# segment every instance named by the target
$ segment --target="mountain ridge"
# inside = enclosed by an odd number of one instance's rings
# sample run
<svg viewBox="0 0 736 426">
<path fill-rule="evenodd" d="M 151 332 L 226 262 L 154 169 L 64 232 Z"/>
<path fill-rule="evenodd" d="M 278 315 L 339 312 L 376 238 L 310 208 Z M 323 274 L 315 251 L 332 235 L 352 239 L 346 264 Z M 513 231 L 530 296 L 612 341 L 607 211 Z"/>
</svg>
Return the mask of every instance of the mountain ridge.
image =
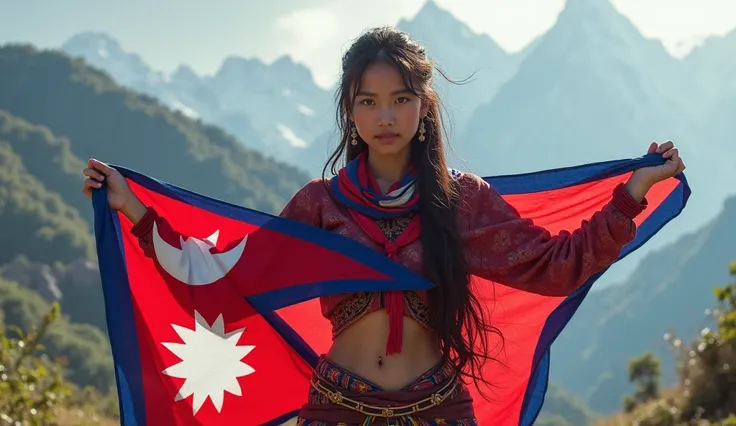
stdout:
<svg viewBox="0 0 736 426">
<path fill-rule="evenodd" d="M 330 101 L 329 93 L 317 85 L 310 69 L 287 55 L 282 55 L 268 63 L 258 58 L 233 55 L 225 57 L 217 70 L 212 75 L 200 75 L 183 63 L 171 73 L 156 72 L 136 54 L 125 50 L 117 40 L 108 34 L 95 32 L 81 32 L 62 42 L 61 50 L 75 57 L 83 58 L 90 65 L 104 70 L 118 83 L 133 90 L 158 98 L 162 103 L 189 116 L 227 129 L 244 145 L 299 167 L 298 155 L 301 147 L 311 141 L 325 125 L 324 112 Z M 275 124 L 277 116 L 284 122 Z"/>
<path fill-rule="evenodd" d="M 718 145 L 711 136 L 713 124 L 694 112 L 686 92 L 687 73 L 680 61 L 670 55 L 659 41 L 646 39 L 626 17 L 621 14 L 606 0 L 591 4 L 584 1 L 572 3 L 561 12 L 557 23 L 549 30 L 493 99 L 475 110 L 456 148 L 459 160 L 452 165 L 483 175 L 514 174 L 643 155 L 651 141 L 675 141 L 686 164 L 688 179 L 693 189 L 690 206 L 668 232 L 656 236 L 644 249 L 611 268 L 604 278 L 605 285 L 623 280 L 646 252 L 699 227 L 719 212 L 722 200 L 734 190 L 710 183 L 714 174 L 736 179 L 736 170 L 728 164 L 729 155 L 712 155 L 720 151 L 736 153 L 733 147 Z"/>
<path fill-rule="evenodd" d="M 231 134 L 163 107 L 155 98 L 133 92 L 118 85 L 105 74 L 56 50 L 41 50 L 25 45 L 0 46 L 0 71 L 6 77 L 0 81 L 0 107 L 31 123 L 41 123 L 54 133 L 71 140 L 73 153 L 79 158 L 96 157 L 108 162 L 133 166 L 139 171 L 181 186 L 231 202 L 275 213 L 309 178 L 303 171 L 269 158 L 258 152 L 244 148 Z M 156 155 L 166 155 L 170 161 L 180 165 L 180 169 L 160 169 Z M 196 164 L 205 174 L 190 174 L 185 169 Z M 229 180 L 228 185 L 216 184 L 218 176 Z M 158 138 L 154 141 L 146 140 L 153 134 Z"/>
</svg>

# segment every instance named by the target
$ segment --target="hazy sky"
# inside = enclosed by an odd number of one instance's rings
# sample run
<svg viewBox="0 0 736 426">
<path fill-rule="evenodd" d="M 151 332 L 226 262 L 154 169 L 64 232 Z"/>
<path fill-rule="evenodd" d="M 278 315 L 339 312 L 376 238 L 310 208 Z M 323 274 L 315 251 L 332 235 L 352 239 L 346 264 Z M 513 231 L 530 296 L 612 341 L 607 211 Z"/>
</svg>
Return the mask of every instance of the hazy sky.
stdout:
<svg viewBox="0 0 736 426">
<path fill-rule="evenodd" d="M 342 49 L 366 27 L 396 23 L 401 18 L 412 18 L 426 0 L 134 0 L 116 1 L 84 0 L 0 0 L 0 42 L 25 41 L 44 47 L 57 47 L 75 33 L 85 31 L 103 31 L 118 39 L 125 50 L 138 52 L 153 68 L 169 72 L 184 62 L 203 74 L 213 73 L 227 55 L 256 56 L 268 61 L 286 53 L 309 66 L 320 84 L 329 85 L 336 73 Z M 723 35 L 736 27 L 736 0 L 611 0 L 616 8 L 633 22 L 645 36 L 660 39 L 670 51 L 675 52 L 679 43 L 712 35 Z M 515 51 L 552 26 L 564 5 L 564 0 L 435 0 L 441 7 L 450 11 L 477 32 L 488 34 L 508 51 Z"/>
</svg>

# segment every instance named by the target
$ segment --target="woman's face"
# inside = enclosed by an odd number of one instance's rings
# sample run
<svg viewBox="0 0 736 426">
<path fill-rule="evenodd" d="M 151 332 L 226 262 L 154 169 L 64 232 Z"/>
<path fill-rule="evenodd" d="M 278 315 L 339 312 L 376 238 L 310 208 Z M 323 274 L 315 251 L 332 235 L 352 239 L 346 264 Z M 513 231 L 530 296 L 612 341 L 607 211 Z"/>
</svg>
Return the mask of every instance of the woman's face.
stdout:
<svg viewBox="0 0 736 426">
<path fill-rule="evenodd" d="M 375 63 L 366 68 L 360 82 L 360 89 L 354 100 L 352 118 L 360 136 L 367 144 L 371 156 L 406 156 L 407 161 L 411 141 L 417 132 L 420 120 L 426 112 L 423 102 L 405 86 L 400 73 L 393 66 L 382 63 Z"/>
</svg>

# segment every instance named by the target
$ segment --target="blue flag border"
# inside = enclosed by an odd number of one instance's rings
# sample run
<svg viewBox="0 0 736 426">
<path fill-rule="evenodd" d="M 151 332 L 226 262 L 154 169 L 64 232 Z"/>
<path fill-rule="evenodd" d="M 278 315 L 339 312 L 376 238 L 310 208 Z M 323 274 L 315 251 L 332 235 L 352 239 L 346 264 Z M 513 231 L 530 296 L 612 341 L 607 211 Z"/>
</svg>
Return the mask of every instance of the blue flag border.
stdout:
<svg viewBox="0 0 736 426">
<path fill-rule="evenodd" d="M 246 298 L 310 365 L 316 365 L 317 356 L 305 341 L 273 311 L 277 309 L 317 297 L 349 291 L 362 291 L 369 285 L 371 290 L 425 290 L 433 285 L 422 277 L 362 245 L 345 237 L 303 224 L 199 194 L 159 180 L 125 167 L 112 165 L 126 177 L 147 189 L 225 217 L 251 223 L 336 250 L 393 278 L 389 280 L 343 280 L 305 285 Z M 121 426 L 146 425 L 141 377 L 136 372 L 140 367 L 132 302 L 122 241 L 122 233 L 117 214 L 109 208 L 104 190 L 97 190 L 92 192 L 98 258 L 102 282 L 108 328 L 113 355 L 119 399 Z M 660 155 L 650 154 L 638 158 L 600 162 L 519 174 L 488 177 L 483 178 L 502 195 L 525 194 L 558 189 L 628 173 L 638 168 L 664 164 Z M 592 277 L 580 288 L 561 303 L 548 317 L 534 355 L 531 374 L 520 417 L 520 426 L 532 425 L 541 411 L 549 380 L 550 347 L 572 317 L 597 279 L 604 274 L 605 270 Z M 619 261 L 643 245 L 685 208 L 691 191 L 684 173 L 675 177 L 680 181 L 676 188 L 638 228 L 636 238 L 623 249 Z M 298 408 L 265 424 L 278 425 L 298 414 Z"/>
<path fill-rule="evenodd" d="M 398 263 L 349 238 L 301 223 L 199 194 L 145 175 L 131 169 L 110 164 L 126 178 L 147 189 L 173 199 L 216 214 L 286 234 L 330 249 L 359 262 L 392 278 L 375 280 L 335 280 L 296 286 L 245 298 L 279 332 L 310 365 L 316 366 L 317 355 L 273 310 L 321 296 L 357 291 L 426 290 L 433 286 L 429 281 Z M 140 370 L 139 349 L 137 342 L 133 304 L 129 290 L 130 286 L 123 246 L 123 239 L 118 214 L 108 206 L 104 187 L 93 191 L 94 222 L 98 261 L 101 275 L 108 332 L 110 339 L 119 397 L 121 425 L 146 426 L 143 385 L 139 374 Z M 276 424 L 294 416 L 292 411 L 266 424 Z"/>
<path fill-rule="evenodd" d="M 526 194 L 559 189 L 622 175 L 643 167 L 663 165 L 667 161 L 657 154 L 648 154 L 637 158 L 608 161 L 513 175 L 503 175 L 483 178 L 503 195 Z M 592 276 L 586 283 L 565 299 L 548 317 L 543 328 L 532 362 L 532 371 L 522 406 L 519 426 L 528 426 L 533 425 L 541 411 L 549 381 L 551 345 L 569 322 L 595 283 L 610 267 Z M 692 192 L 688 184 L 685 174 L 681 173 L 674 178 L 680 182 L 677 186 L 649 216 L 639 225 L 635 239 L 624 247 L 616 263 L 635 251 L 643 245 L 683 211 Z"/>
</svg>

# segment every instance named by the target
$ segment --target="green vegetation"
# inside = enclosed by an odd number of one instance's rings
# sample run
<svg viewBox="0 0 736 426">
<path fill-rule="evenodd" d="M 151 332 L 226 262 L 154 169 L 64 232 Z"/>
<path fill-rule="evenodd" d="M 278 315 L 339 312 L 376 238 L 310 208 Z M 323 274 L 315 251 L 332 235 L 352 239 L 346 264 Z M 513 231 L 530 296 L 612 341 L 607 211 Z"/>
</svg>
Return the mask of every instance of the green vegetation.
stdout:
<svg viewBox="0 0 736 426">
<path fill-rule="evenodd" d="M 660 393 L 660 384 L 661 376 L 660 361 L 652 352 L 648 352 L 640 356 L 632 359 L 629 364 L 629 381 L 636 384 L 636 389 L 634 395 L 627 396 L 624 400 L 624 407 L 625 411 L 630 412 L 637 406 L 658 397 Z"/>
<path fill-rule="evenodd" d="M 9 325 L 0 320 L 0 419 L 3 423 L 21 426 L 90 425 L 112 424 L 118 413 L 117 402 L 113 393 L 103 394 L 91 387 L 81 388 L 67 380 L 64 373 L 63 359 L 64 347 L 54 340 L 65 335 L 72 335 L 76 330 L 60 321 L 60 307 L 56 303 L 45 307 L 47 311 L 33 311 L 40 308 L 39 302 L 31 292 L 26 292 L 11 283 L 0 281 L 0 295 L 3 305 L 0 314 L 18 315 L 25 322 L 33 318 L 38 320 L 24 331 L 21 327 Z M 69 358 L 66 363 L 72 364 L 80 359 Z M 49 345 L 48 350 L 43 343 Z"/>
<path fill-rule="evenodd" d="M 56 303 L 44 318 L 39 328 L 25 334 L 18 327 L 11 327 L 17 334 L 17 339 L 9 338 L 4 331 L 0 329 L 0 372 L 3 380 L 0 380 L 0 417 L 8 423 L 36 424 L 41 425 L 51 422 L 54 416 L 53 409 L 59 404 L 64 403 L 71 393 L 71 388 L 64 383 L 58 362 L 53 363 L 49 361 L 48 356 L 36 356 L 37 349 L 42 349 L 39 342 L 58 315 L 59 308 Z"/>
<path fill-rule="evenodd" d="M 112 365 L 112 360 L 106 335 L 98 328 L 88 324 L 70 322 L 66 317 L 61 317 L 47 330 L 41 341 L 50 355 L 64 360 L 65 368 L 65 378 L 81 386 L 93 386 L 103 391 L 107 391 L 114 388 L 115 383 Z M 30 330 L 43 321 L 43 315 L 51 309 L 51 305 L 40 297 L 36 292 L 22 287 L 16 283 L 0 278 L 0 325 L 13 326 L 23 330 Z"/>
<path fill-rule="evenodd" d="M 629 380 L 637 385 L 634 395 L 625 398 L 624 408 L 627 413 L 602 421 L 599 426 L 635 425 L 645 426 L 736 426 L 736 281 L 724 287 L 715 287 L 714 293 L 720 306 L 709 314 L 715 319 L 716 329 L 706 328 L 689 344 L 671 333 L 665 336 L 676 358 L 679 386 L 665 391 L 659 389 L 660 372 L 658 359 L 649 353 L 630 361 Z M 730 263 L 730 274 L 736 279 L 736 263 Z"/>
</svg>

